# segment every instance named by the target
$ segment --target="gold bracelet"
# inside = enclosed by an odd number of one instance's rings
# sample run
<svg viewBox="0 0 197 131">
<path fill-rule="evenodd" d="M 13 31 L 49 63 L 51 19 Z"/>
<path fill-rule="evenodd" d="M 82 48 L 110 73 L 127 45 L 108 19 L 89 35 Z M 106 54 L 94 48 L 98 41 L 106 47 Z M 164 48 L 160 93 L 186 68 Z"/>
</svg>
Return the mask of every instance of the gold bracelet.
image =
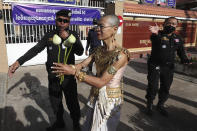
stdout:
<svg viewBox="0 0 197 131">
<path fill-rule="evenodd" d="M 75 74 L 74 72 L 75 75 L 77 70 L 75 66 L 75 65 L 70 64 L 70 66 L 75 70 Z"/>
<path fill-rule="evenodd" d="M 86 74 L 85 72 L 81 72 L 81 71 L 76 74 L 77 79 L 81 82 L 84 81 Z"/>
<path fill-rule="evenodd" d="M 70 66 L 74 69 L 76 69 L 75 65 L 70 64 Z"/>
</svg>

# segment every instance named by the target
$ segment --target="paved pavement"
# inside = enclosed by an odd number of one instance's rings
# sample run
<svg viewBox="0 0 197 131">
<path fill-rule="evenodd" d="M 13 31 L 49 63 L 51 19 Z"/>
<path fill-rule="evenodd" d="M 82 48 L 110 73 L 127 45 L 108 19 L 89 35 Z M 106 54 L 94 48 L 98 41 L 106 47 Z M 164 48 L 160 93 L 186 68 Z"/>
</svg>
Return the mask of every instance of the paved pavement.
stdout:
<svg viewBox="0 0 197 131">
<path fill-rule="evenodd" d="M 130 62 L 126 69 L 124 76 L 124 103 L 121 110 L 121 116 L 119 125 L 117 131 L 197 131 L 196 121 L 197 123 L 197 87 L 196 78 L 191 79 L 185 76 L 175 75 L 173 84 L 171 88 L 169 100 L 166 102 L 166 106 L 170 114 L 169 118 L 162 117 L 159 113 L 155 111 L 153 117 L 149 117 L 145 115 L 145 92 L 147 85 L 146 74 L 147 76 L 146 67 L 146 62 L 139 60 L 134 61 Z M 35 66 L 22 67 L 18 69 L 13 78 L 8 78 L 8 85 L 6 99 L 6 105 L 4 108 L 0 108 L 0 112 L 5 111 L 4 116 L 0 116 L 3 119 L 0 130 L 5 131 L 44 131 L 47 126 L 54 121 L 54 116 L 49 102 L 47 82 L 47 74 L 44 65 L 37 65 Z M 79 99 L 81 108 L 82 115 L 81 124 L 83 124 L 84 120 L 84 116 L 86 111 L 86 107 L 84 106 L 87 101 L 88 94 L 91 87 L 83 83 L 79 83 L 78 86 Z M 68 111 L 66 106 L 64 104 L 65 110 L 64 116 L 67 127 L 63 130 L 72 131 L 72 122 Z M 153 102 L 156 106 L 157 99 Z"/>
</svg>

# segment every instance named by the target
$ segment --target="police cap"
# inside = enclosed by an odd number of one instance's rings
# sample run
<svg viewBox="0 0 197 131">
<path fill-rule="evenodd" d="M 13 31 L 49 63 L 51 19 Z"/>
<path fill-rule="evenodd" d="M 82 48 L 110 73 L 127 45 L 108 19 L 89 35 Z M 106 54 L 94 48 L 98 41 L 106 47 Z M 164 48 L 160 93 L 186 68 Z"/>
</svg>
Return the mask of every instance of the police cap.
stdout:
<svg viewBox="0 0 197 131">
<path fill-rule="evenodd" d="M 59 10 L 56 14 L 56 17 L 60 16 L 69 17 L 70 19 L 71 15 L 72 15 L 70 10 L 62 9 L 63 10 Z"/>
<path fill-rule="evenodd" d="M 97 25 L 98 20 L 96 19 L 98 18 L 94 18 L 93 21 L 93 25 Z"/>
</svg>

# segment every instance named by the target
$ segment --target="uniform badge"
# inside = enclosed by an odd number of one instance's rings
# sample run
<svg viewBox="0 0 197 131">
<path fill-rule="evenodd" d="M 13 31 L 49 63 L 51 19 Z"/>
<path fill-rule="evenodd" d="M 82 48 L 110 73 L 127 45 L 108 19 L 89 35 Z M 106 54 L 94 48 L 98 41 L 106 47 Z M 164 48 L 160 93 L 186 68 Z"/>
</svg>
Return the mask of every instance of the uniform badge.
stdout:
<svg viewBox="0 0 197 131">
<path fill-rule="evenodd" d="M 50 39 L 49 37 L 49 41 L 53 41 L 53 40 L 52 36 Z"/>
<path fill-rule="evenodd" d="M 159 70 L 161 68 L 158 66 L 154 69 Z"/>
<path fill-rule="evenodd" d="M 175 39 L 175 42 L 178 43 L 179 41 L 179 39 Z"/>
<path fill-rule="evenodd" d="M 70 18 L 72 14 L 71 13 L 70 11 L 68 14 L 68 15 Z"/>
<path fill-rule="evenodd" d="M 49 50 L 52 50 L 52 46 L 49 46 Z"/>
<path fill-rule="evenodd" d="M 168 41 L 170 40 L 165 36 L 161 38 L 161 40 Z"/>
<path fill-rule="evenodd" d="M 166 48 L 166 45 L 162 45 L 162 48 Z"/>
</svg>

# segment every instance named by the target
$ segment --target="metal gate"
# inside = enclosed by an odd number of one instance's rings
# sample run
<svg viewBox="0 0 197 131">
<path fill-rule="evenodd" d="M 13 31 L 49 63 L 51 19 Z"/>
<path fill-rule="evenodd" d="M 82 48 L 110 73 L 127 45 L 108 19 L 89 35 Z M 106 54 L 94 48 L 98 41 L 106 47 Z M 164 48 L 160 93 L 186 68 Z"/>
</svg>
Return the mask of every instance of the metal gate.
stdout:
<svg viewBox="0 0 197 131">
<path fill-rule="evenodd" d="M 5 35 L 7 51 L 8 59 L 8 65 L 10 65 L 14 62 L 22 55 L 32 47 L 43 37 L 45 33 L 56 28 L 55 25 L 17 25 L 13 24 L 12 15 L 12 9 L 11 7 L 12 3 L 22 3 L 35 4 L 52 5 L 56 5 L 56 3 L 51 4 L 51 3 L 46 2 L 49 0 L 13 0 L 15 1 L 7 0 L 3 0 L 3 13 L 4 19 Z M 76 4 L 74 4 L 78 7 L 90 7 L 88 8 L 95 7 L 99 8 L 103 11 L 105 5 L 103 0 L 76 0 Z M 86 42 L 87 33 L 91 26 L 75 25 L 71 25 L 69 28 L 72 30 L 77 31 L 79 35 L 82 42 L 84 48 L 85 48 Z M 46 53 L 46 49 L 40 53 L 34 58 L 30 61 L 28 61 L 22 65 L 25 65 L 23 66 L 30 65 L 45 64 L 47 57 Z M 82 56 L 76 56 L 76 60 L 80 60 L 86 58 L 85 52 Z M 57 4 L 58 7 L 61 4 Z M 60 6 L 64 6 L 63 4 Z"/>
<path fill-rule="evenodd" d="M 42 38 L 45 33 L 50 31 L 51 30 L 55 29 L 55 25 L 14 25 L 12 20 L 12 16 L 11 14 L 12 12 L 11 5 L 13 2 L 18 3 L 25 3 L 40 4 L 49 4 L 47 1 L 49 0 L 17 0 L 13 1 L 9 0 L 4 0 L 3 3 L 4 24 L 5 30 L 6 40 L 6 44 L 10 44 L 27 43 L 35 43 Z M 76 0 L 76 5 L 80 7 L 80 6 L 97 7 L 103 8 L 104 6 L 104 2 L 100 0 Z M 82 40 L 86 40 L 87 33 L 87 29 L 91 28 L 91 26 L 87 26 L 71 25 L 70 28 L 72 30 L 77 31 L 81 39 Z M 55 4 L 56 3 L 52 4 L 55 5 Z"/>
</svg>

